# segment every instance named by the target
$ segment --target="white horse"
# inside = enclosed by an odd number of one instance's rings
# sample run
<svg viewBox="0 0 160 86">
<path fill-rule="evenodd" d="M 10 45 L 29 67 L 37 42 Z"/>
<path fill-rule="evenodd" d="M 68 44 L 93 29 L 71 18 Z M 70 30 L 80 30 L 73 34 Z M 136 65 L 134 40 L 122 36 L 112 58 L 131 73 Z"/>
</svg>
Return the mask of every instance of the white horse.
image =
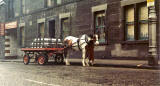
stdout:
<svg viewBox="0 0 160 86">
<path fill-rule="evenodd" d="M 88 67 L 89 65 L 90 60 L 92 60 L 91 64 L 93 65 L 94 64 L 94 60 L 93 53 L 95 52 L 90 52 L 90 50 L 93 51 L 94 49 L 94 45 L 98 45 L 99 44 L 98 39 L 98 35 L 94 34 L 95 35 L 91 35 L 89 36 L 85 34 L 83 35 L 79 38 L 71 36 L 67 36 L 64 40 L 65 48 L 65 61 L 66 65 L 70 65 L 69 60 L 68 62 L 69 55 L 70 57 L 71 50 L 78 50 L 82 51 L 82 65 L 85 66 L 87 65 Z M 89 59 L 89 56 L 93 56 L 91 57 Z"/>
</svg>

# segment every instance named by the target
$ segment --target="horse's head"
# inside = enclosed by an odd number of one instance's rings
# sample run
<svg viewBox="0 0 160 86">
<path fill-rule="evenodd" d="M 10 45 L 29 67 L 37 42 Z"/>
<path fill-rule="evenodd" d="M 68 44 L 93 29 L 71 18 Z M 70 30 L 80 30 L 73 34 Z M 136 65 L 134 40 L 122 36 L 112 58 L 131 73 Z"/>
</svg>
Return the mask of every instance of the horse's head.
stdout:
<svg viewBox="0 0 160 86">
<path fill-rule="evenodd" d="M 90 39 L 89 37 L 89 41 L 95 44 L 96 45 L 100 44 L 99 43 L 98 39 L 98 35 L 96 34 L 92 34 L 94 35 L 89 35 Z"/>
<path fill-rule="evenodd" d="M 97 34 L 93 35 L 95 36 L 95 45 L 99 45 L 99 42 L 98 39 L 99 41 L 98 36 Z"/>
</svg>

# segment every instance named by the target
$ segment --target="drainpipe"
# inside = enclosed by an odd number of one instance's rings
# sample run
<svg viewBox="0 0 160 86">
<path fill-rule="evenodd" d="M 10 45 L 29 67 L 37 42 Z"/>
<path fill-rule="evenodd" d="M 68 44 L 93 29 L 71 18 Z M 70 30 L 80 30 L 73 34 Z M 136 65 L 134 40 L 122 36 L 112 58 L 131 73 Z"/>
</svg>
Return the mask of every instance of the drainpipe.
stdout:
<svg viewBox="0 0 160 86">
<path fill-rule="evenodd" d="M 157 36 L 156 32 L 158 32 L 156 30 L 157 26 L 156 28 L 157 24 L 157 17 L 155 7 L 155 1 L 153 0 L 147 0 L 147 4 L 149 11 L 148 9 L 149 17 L 149 49 L 148 54 L 149 52 L 148 57 L 148 65 L 153 66 L 158 66 L 158 62 L 157 47 L 157 40 L 156 36 Z"/>
</svg>

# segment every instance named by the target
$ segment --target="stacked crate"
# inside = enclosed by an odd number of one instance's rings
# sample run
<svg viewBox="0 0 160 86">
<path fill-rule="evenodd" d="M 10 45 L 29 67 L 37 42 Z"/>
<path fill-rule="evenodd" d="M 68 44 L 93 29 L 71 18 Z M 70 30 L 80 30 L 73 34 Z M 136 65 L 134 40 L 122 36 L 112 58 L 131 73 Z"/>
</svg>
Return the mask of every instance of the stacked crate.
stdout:
<svg viewBox="0 0 160 86">
<path fill-rule="evenodd" d="M 31 44 L 31 48 L 62 48 L 63 46 L 62 40 L 61 39 L 51 38 L 35 38 Z"/>
</svg>

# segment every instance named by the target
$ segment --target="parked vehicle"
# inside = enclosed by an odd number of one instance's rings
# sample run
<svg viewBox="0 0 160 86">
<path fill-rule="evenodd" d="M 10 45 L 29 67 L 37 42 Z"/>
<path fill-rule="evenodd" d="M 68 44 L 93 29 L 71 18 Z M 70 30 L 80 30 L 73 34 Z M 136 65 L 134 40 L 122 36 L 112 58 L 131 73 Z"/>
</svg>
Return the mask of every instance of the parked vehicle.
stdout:
<svg viewBox="0 0 160 86">
<path fill-rule="evenodd" d="M 23 61 L 25 65 L 29 64 L 30 63 L 30 59 L 35 59 L 35 62 L 38 62 L 38 64 L 43 65 L 47 63 L 49 59 L 50 58 L 54 58 L 55 60 L 55 62 L 59 63 L 63 63 L 64 59 L 64 47 L 61 39 L 49 38 L 36 38 L 31 44 L 31 46 L 27 48 L 23 48 L 20 50 L 24 51 L 25 55 L 24 53 Z"/>
</svg>

